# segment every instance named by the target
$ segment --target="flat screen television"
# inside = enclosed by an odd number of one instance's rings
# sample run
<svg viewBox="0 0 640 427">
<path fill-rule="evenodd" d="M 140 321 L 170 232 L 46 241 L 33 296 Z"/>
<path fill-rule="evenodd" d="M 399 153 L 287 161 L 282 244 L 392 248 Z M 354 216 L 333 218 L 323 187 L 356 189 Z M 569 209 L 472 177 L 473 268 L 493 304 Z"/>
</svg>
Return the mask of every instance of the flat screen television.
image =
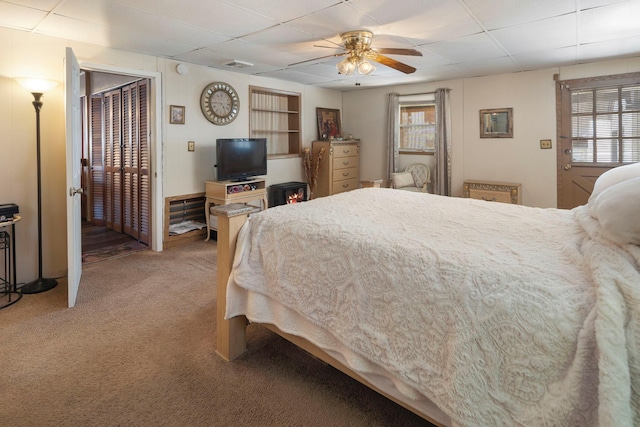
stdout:
<svg viewBox="0 0 640 427">
<path fill-rule="evenodd" d="M 266 138 L 232 138 L 228 139 L 217 139 L 216 143 L 217 181 L 225 181 L 229 180 L 238 181 L 248 180 L 254 177 L 267 174 L 267 143 Z"/>
</svg>

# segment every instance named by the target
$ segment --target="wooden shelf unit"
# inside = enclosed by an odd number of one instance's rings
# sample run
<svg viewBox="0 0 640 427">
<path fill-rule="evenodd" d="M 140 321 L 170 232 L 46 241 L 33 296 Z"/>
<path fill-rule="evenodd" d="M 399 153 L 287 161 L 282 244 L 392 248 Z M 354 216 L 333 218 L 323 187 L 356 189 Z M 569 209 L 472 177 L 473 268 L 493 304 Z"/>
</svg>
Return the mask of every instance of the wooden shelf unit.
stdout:
<svg viewBox="0 0 640 427">
<path fill-rule="evenodd" d="M 217 222 L 211 218 L 211 205 L 226 205 L 234 203 L 248 203 L 258 201 L 261 205 L 261 209 L 266 209 L 268 205 L 266 182 L 265 178 L 256 178 L 254 179 L 240 182 L 232 181 L 205 181 L 205 196 L 204 211 L 207 227 L 207 233 L 206 240 L 209 240 L 211 230 L 217 231 Z M 234 191 L 236 187 L 242 187 L 242 191 Z M 248 186 L 248 189 L 243 187 Z"/>
<path fill-rule="evenodd" d="M 203 238 L 208 230 L 204 228 L 197 230 L 190 231 L 186 233 L 174 235 L 169 235 L 169 225 L 189 220 L 205 223 L 204 207 L 205 203 L 205 193 L 195 193 L 184 195 L 174 196 L 165 198 L 163 249 L 169 248 L 181 244 L 189 243 Z"/>
<path fill-rule="evenodd" d="M 250 86 L 250 138 L 267 138 L 269 155 L 274 156 L 294 154 L 300 155 L 301 139 L 300 131 L 301 127 L 301 97 L 300 93 L 286 91 L 254 86 Z"/>
</svg>

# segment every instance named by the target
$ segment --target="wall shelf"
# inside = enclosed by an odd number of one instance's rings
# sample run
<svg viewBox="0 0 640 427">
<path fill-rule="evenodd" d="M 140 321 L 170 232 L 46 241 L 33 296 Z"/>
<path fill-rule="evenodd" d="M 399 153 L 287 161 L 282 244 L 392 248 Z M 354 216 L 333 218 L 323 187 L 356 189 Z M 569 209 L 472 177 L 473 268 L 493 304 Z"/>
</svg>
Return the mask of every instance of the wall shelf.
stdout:
<svg viewBox="0 0 640 427">
<path fill-rule="evenodd" d="M 301 143 L 300 133 L 301 125 L 301 97 L 300 93 L 286 91 L 254 86 L 250 86 L 250 137 L 255 138 L 271 136 L 267 138 L 269 156 L 277 156 L 291 154 L 300 155 Z"/>
</svg>

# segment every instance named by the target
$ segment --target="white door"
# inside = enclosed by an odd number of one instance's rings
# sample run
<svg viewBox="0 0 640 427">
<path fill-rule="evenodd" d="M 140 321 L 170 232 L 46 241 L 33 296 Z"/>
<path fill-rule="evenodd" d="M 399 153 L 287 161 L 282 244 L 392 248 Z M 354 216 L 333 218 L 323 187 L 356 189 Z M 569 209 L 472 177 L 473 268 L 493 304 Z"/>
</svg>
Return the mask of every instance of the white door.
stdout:
<svg viewBox="0 0 640 427">
<path fill-rule="evenodd" d="M 79 64 L 71 48 L 66 47 L 65 64 L 65 93 L 66 143 L 66 168 L 67 200 L 67 226 L 68 266 L 68 307 L 75 306 L 82 271 L 81 242 L 81 151 L 82 147 L 81 128 L 80 77 L 80 69 Z"/>
</svg>

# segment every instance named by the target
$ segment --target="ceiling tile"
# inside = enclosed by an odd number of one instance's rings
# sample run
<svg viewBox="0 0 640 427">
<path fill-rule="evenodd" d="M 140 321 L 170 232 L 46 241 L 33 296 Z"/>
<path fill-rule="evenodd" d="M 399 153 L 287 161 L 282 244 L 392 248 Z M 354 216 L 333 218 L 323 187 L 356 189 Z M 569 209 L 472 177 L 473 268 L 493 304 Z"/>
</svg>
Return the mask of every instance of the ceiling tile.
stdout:
<svg viewBox="0 0 640 427">
<path fill-rule="evenodd" d="M 26 30 L 31 30 L 47 15 L 43 11 L 17 5 L 12 3 L 4 2 L 0 2 L 0 26 L 11 28 Z"/>
<path fill-rule="evenodd" d="M 485 76 L 493 74 L 518 72 L 522 70 L 520 68 L 510 57 L 503 57 L 501 58 L 495 58 L 486 60 L 460 63 L 456 66 L 465 71 L 465 75 L 472 77 Z"/>
<path fill-rule="evenodd" d="M 627 38 L 610 40 L 580 45 L 578 49 L 578 62 L 583 63 L 597 60 L 627 57 L 638 56 L 638 46 L 640 46 L 640 36 L 636 36 Z"/>
<path fill-rule="evenodd" d="M 230 36 L 237 37 L 265 29 L 278 23 L 268 18 L 251 12 L 247 10 L 219 0 L 190 0 L 186 8 L 184 2 L 172 0 L 112 0 L 115 2 L 144 11 L 151 14 L 186 23 L 210 30 Z"/>
<path fill-rule="evenodd" d="M 375 0 L 351 0 L 350 5 L 375 19 L 380 25 L 374 29 L 374 33 L 400 36 L 418 44 L 455 38 L 479 32 L 482 30 L 458 2 L 445 0 L 434 0 L 426 2 L 422 0 L 393 1 Z"/>
<path fill-rule="evenodd" d="M 490 37 L 484 33 L 480 33 L 445 41 L 427 44 L 421 47 L 432 53 L 436 54 L 442 58 L 446 58 L 451 63 L 467 62 L 471 61 L 487 59 L 497 57 L 505 56 L 505 51 Z"/>
<path fill-rule="evenodd" d="M 541 51 L 551 49 L 555 49 L 570 46 L 576 44 L 576 16 L 572 14 L 547 19 L 533 23 L 518 25 L 491 31 L 488 33 L 493 37 L 512 55 L 529 52 Z"/>
<path fill-rule="evenodd" d="M 262 15 L 278 22 L 286 22 L 312 14 L 340 3 L 340 0 L 298 0 L 294 1 L 288 0 L 273 0 L 256 2 L 255 0 L 229 0 L 228 2 L 257 14 Z"/>
<path fill-rule="evenodd" d="M 418 71 L 408 75 L 378 64 L 376 72 L 368 77 L 358 76 L 360 87 L 402 84 L 544 68 L 633 56 L 640 58 L 640 28 L 635 17 L 640 16 L 640 0 L 277 0 L 191 0 L 184 2 L 171 0 L 0 0 L 0 26 L 58 37 L 223 69 L 230 69 L 224 63 L 235 59 L 250 62 L 255 66 L 235 71 L 246 74 L 265 75 L 341 90 L 356 90 L 355 78 L 338 75 L 334 67 L 344 53 L 339 35 L 346 31 L 364 29 L 374 32 L 373 47 L 412 48 L 419 50 L 424 56 L 388 55 L 394 59 L 415 67 Z M 310 60 L 290 67 L 292 63 Z"/>
<path fill-rule="evenodd" d="M 332 7 L 321 11 L 312 15 L 302 17 L 290 23 L 290 25 L 306 33 L 317 36 L 318 40 L 322 38 L 334 39 L 338 44 L 340 40 L 338 36 L 342 32 L 361 29 L 368 29 L 373 27 L 377 24 L 372 19 L 358 12 L 347 3 L 342 3 Z"/>
<path fill-rule="evenodd" d="M 590 43 L 598 41 L 629 37 L 640 35 L 640 2 L 627 2 L 585 10 L 579 14 L 579 23 L 580 35 L 578 41 L 580 43 Z"/>
<path fill-rule="evenodd" d="M 510 27 L 516 25 L 538 21 L 553 17 L 575 12 L 576 10 L 576 0 L 544 0 L 526 1 L 520 0 L 516 1 L 506 0 L 464 0 L 464 2 L 476 18 L 481 22 L 485 29 L 490 30 Z"/>
<path fill-rule="evenodd" d="M 513 56 L 513 59 L 521 66 L 524 71 L 534 70 L 544 68 L 551 68 L 561 66 L 577 65 L 577 46 L 570 46 L 570 47 L 519 54 Z"/>
</svg>

